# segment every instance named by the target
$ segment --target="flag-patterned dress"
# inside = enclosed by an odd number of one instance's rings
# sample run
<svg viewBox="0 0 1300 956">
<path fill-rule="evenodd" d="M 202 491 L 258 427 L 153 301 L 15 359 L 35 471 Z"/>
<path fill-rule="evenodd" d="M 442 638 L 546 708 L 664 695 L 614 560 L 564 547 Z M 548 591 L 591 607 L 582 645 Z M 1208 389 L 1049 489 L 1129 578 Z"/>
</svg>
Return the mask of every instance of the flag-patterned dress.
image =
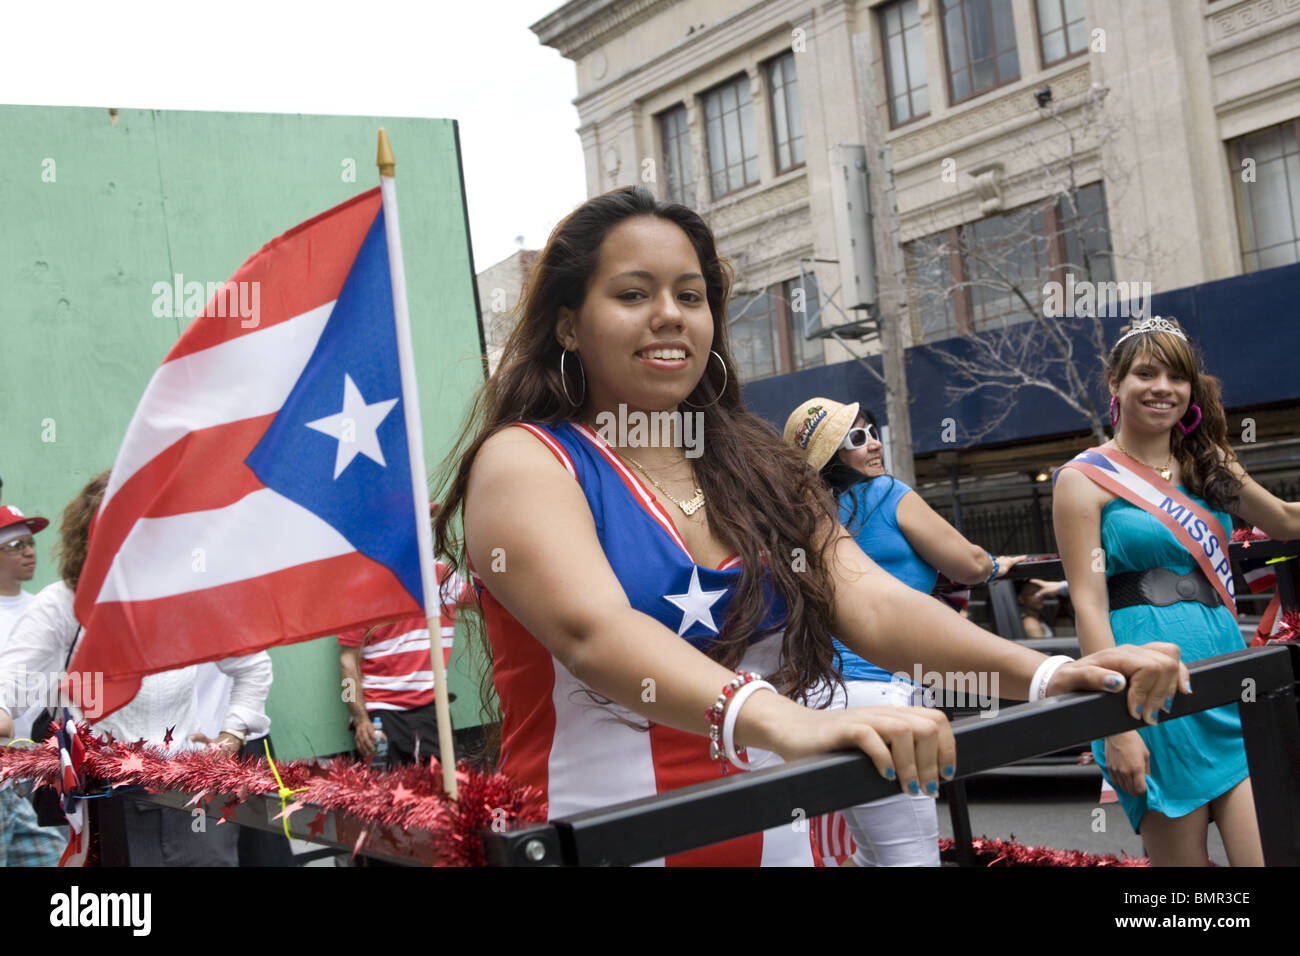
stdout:
<svg viewBox="0 0 1300 956">
<path fill-rule="evenodd" d="M 503 714 L 501 770 L 517 783 L 535 786 L 542 792 L 552 819 L 720 778 L 723 762 L 710 760 L 708 737 L 648 723 L 622 706 L 594 701 L 581 683 L 483 587 L 482 610 L 494 655 L 494 679 Z M 521 425 L 546 445 L 579 484 L 589 504 L 604 553 L 632 605 L 700 649 L 707 649 L 722 629 L 740 572 L 739 557 L 732 556 L 715 569 L 696 565 L 670 518 L 649 490 L 593 430 L 578 422 L 553 425 Z M 785 826 L 651 862 L 670 865 L 813 865 L 807 824 Z M 740 667 L 769 675 L 779 666 L 785 605 L 774 592 L 767 616 Z M 750 759 L 759 767 L 781 762 L 776 755 L 750 748 Z M 663 681 L 673 675 L 645 675 Z"/>
</svg>

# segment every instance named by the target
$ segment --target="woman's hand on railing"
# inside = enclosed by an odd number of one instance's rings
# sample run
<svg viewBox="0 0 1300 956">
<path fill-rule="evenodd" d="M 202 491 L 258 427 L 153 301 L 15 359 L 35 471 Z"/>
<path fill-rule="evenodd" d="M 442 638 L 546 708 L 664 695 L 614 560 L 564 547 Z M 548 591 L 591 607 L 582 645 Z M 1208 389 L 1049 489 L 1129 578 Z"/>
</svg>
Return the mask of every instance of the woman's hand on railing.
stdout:
<svg viewBox="0 0 1300 956">
<path fill-rule="evenodd" d="M 1146 777 L 1150 769 L 1149 752 L 1138 731 L 1129 731 L 1105 738 L 1105 760 L 1113 784 L 1134 797 L 1146 793 Z"/>
<path fill-rule="evenodd" d="M 1013 567 L 1026 560 L 1027 555 L 1021 554 L 1022 555 L 1009 556 L 1003 555 L 996 558 L 998 565 L 998 579 L 1005 578 L 1007 574 Z"/>
<path fill-rule="evenodd" d="M 1159 711 L 1172 709 L 1173 697 L 1180 691 L 1190 693 L 1189 671 L 1181 662 L 1177 645 L 1165 642 L 1152 642 L 1144 645 L 1124 645 L 1107 648 L 1060 667 L 1051 678 L 1047 690 L 1048 696 L 1077 691 L 1104 691 L 1117 693 L 1127 687 L 1129 714 L 1151 725 L 1157 724 Z"/>
<path fill-rule="evenodd" d="M 955 772 L 956 756 L 955 741 L 947 718 L 941 711 L 918 707 L 879 706 L 836 710 L 804 709 L 796 718 L 792 713 L 774 737 L 774 750 L 786 760 L 846 749 L 858 749 L 869 756 L 882 776 L 898 782 L 904 793 L 937 796 L 939 782 L 952 778 Z"/>
</svg>

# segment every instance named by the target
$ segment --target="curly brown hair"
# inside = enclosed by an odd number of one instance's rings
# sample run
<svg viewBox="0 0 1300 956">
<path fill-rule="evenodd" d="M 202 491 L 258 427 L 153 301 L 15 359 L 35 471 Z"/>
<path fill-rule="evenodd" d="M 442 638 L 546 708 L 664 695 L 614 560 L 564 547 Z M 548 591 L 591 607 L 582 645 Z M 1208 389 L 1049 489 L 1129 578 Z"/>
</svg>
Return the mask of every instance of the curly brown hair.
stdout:
<svg viewBox="0 0 1300 956">
<path fill-rule="evenodd" d="M 1237 459 L 1227 438 L 1227 422 L 1221 399 L 1221 385 L 1218 379 L 1204 372 L 1202 359 L 1190 341 L 1166 330 L 1135 335 L 1113 347 L 1106 362 L 1105 377 L 1108 388 L 1125 378 L 1136 361 L 1154 358 L 1191 383 L 1190 403 L 1200 406 L 1202 417 L 1199 425 L 1186 437 L 1178 427 L 1171 429 L 1171 448 L 1181 467 L 1188 490 L 1205 499 L 1214 509 L 1231 511 L 1235 509 L 1242 485 L 1226 464 Z M 1174 317 L 1164 316 L 1174 328 L 1182 328 Z M 1121 336 L 1133 328 L 1135 322 L 1121 328 Z"/>
<path fill-rule="evenodd" d="M 92 478 L 77 496 L 64 508 L 60 528 L 60 541 L 56 552 L 59 562 L 60 577 L 75 593 L 86 557 L 90 526 L 97 512 L 107 484 L 110 472 L 106 470 Z"/>
<path fill-rule="evenodd" d="M 712 232 L 699 215 L 681 204 L 659 202 L 646 188 L 637 186 L 618 189 L 589 200 L 559 223 L 531 268 L 517 311 L 518 321 L 505 344 L 499 366 L 477 395 L 460 440 L 435 482 L 435 497 L 443 502 L 436 519 L 436 551 L 455 567 L 463 566 L 464 543 L 451 532 L 462 511 L 469 475 L 477 452 L 491 435 L 515 422 L 556 423 L 583 414 L 567 400 L 560 374 L 561 346 L 555 335 L 561 307 L 581 308 L 605 238 L 620 222 L 645 215 L 672 222 L 684 231 L 698 256 L 714 327 L 712 346 L 726 366 L 726 382 L 712 360 L 689 400 L 702 408 L 707 441 L 695 472 L 708 501 L 711 530 L 742 558 L 742 571 L 724 630 L 710 656 L 734 670 L 769 608 L 764 586 L 767 577 L 787 606 L 780 671 L 768 677 L 783 692 L 800 698 L 817 685 L 839 681 L 829 637 L 833 592 L 830 572 L 822 557 L 827 530 L 837 526 L 837 508 L 819 478 L 768 424 L 743 408 L 735 365 L 730 353 L 725 316 L 732 283 L 731 266 L 718 254 Z M 489 712 L 492 685 L 490 668 L 481 687 L 485 712 Z M 484 633 L 479 641 L 490 664 L 493 653 Z"/>
</svg>

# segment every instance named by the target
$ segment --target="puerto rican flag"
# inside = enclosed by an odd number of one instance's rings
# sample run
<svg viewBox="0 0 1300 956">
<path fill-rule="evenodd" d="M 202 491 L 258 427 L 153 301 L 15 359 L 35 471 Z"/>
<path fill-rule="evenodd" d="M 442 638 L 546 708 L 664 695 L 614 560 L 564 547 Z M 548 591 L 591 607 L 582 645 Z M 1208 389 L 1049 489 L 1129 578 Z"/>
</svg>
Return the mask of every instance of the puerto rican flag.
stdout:
<svg viewBox="0 0 1300 956">
<path fill-rule="evenodd" d="M 59 746 L 60 770 L 57 788 L 61 796 L 62 809 L 69 825 L 69 842 L 57 865 L 64 867 L 77 867 L 85 865 L 89 843 L 89 838 L 85 831 L 85 817 L 84 802 L 79 795 L 83 793 L 82 769 L 85 757 L 85 753 L 75 720 L 68 709 L 64 707 L 62 721 L 56 737 Z"/>
<path fill-rule="evenodd" d="M 104 714 L 112 713 L 135 696 L 142 676 L 424 612 L 416 521 L 427 512 L 427 501 L 416 504 L 404 406 L 415 385 L 402 378 L 381 196 L 377 187 L 300 225 L 264 246 L 234 274 L 231 283 L 260 283 L 260 316 L 226 318 L 217 296 L 185 332 L 152 378 L 128 428 L 92 531 L 74 607 L 87 631 L 70 670 L 104 673 Z"/>
</svg>

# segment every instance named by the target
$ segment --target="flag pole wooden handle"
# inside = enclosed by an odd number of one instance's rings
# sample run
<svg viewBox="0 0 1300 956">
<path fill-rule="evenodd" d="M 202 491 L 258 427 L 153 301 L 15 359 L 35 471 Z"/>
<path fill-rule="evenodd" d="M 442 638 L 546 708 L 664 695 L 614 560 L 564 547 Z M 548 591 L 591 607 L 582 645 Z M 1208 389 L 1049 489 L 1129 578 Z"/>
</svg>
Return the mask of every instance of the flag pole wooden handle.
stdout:
<svg viewBox="0 0 1300 956">
<path fill-rule="evenodd" d="M 440 635 L 441 592 L 435 569 L 422 432 L 395 190 L 395 158 L 385 130 L 380 127 L 377 156 L 389 259 L 407 439 L 409 454 L 426 622 L 430 638 L 431 660 L 435 683 L 435 702 L 444 787 L 450 799 L 457 799 L 456 767 L 446 674 Z"/>
</svg>

